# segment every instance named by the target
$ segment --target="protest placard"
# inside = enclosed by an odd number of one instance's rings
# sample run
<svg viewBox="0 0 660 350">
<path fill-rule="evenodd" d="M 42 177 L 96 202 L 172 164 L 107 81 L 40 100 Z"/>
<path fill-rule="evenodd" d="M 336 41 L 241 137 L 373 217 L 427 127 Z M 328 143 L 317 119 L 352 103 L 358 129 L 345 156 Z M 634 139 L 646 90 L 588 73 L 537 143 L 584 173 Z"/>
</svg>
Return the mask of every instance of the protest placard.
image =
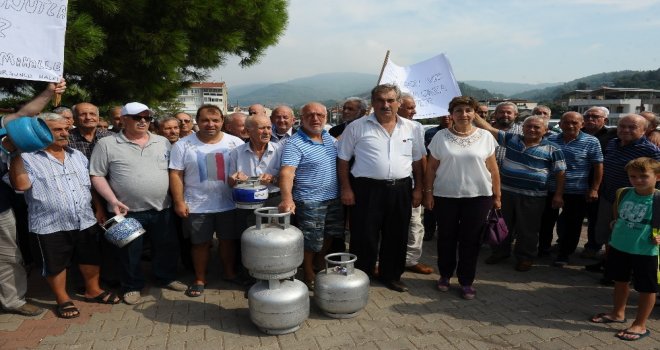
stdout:
<svg viewBox="0 0 660 350">
<path fill-rule="evenodd" d="M 448 105 L 452 98 L 461 95 L 460 90 L 448 60 L 443 53 L 427 60 L 408 66 L 398 66 L 389 58 L 385 65 L 380 83 L 393 83 L 398 85 L 403 92 L 410 93 L 414 98 L 417 106 L 416 109 L 417 113 L 413 119 L 425 119 L 448 115 Z"/>
<path fill-rule="evenodd" d="M 0 0 L 0 78 L 57 82 L 63 74 L 64 52 L 64 47 L 67 13 L 67 0 Z"/>
</svg>

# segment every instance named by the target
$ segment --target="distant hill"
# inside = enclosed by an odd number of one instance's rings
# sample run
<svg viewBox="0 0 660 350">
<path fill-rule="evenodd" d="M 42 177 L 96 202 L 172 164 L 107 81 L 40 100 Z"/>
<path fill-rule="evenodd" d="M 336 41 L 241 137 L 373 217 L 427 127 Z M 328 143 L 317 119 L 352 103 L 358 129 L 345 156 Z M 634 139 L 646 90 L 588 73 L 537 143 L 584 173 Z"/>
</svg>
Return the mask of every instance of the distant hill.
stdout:
<svg viewBox="0 0 660 350">
<path fill-rule="evenodd" d="M 228 91 L 230 104 L 238 104 L 245 105 L 259 103 L 271 106 L 282 104 L 298 106 L 310 101 L 340 101 L 348 97 L 369 91 L 375 85 L 378 78 L 377 75 L 357 73 L 329 73 L 291 80 L 286 82 L 257 86 L 240 86 L 235 89 L 230 86 Z"/>
<path fill-rule="evenodd" d="M 461 94 L 465 96 L 469 96 L 473 97 L 478 100 L 485 100 L 491 98 L 504 98 L 505 96 L 501 94 L 493 93 L 486 89 L 476 87 L 466 83 L 462 82 L 458 82 L 460 90 L 461 90 Z"/>
<path fill-rule="evenodd" d="M 629 70 L 623 71 L 603 73 L 592 75 L 567 82 L 558 86 L 532 90 L 512 95 L 511 97 L 527 99 L 538 101 L 554 101 L 560 99 L 562 95 L 577 89 L 595 89 L 603 86 L 614 87 L 645 88 L 649 88 L 660 89 L 660 69 L 653 71 L 633 71 Z"/>
<path fill-rule="evenodd" d="M 233 105 L 238 104 L 244 106 L 255 103 L 259 103 L 271 106 L 282 104 L 298 107 L 310 101 L 318 101 L 328 106 L 342 103 L 345 98 L 353 96 L 368 98 L 370 91 L 375 85 L 378 78 L 377 75 L 357 73 L 327 73 L 280 83 L 268 84 L 241 85 L 234 87 L 228 86 L 229 103 Z M 481 89 L 470 85 L 459 82 L 459 86 L 463 94 L 472 96 L 478 99 L 484 99 L 492 97 L 505 97 L 501 94 L 494 94 L 485 89 Z"/>
<path fill-rule="evenodd" d="M 477 88 L 488 90 L 493 93 L 509 96 L 520 93 L 532 90 L 538 90 L 550 87 L 561 85 L 563 83 L 545 83 L 537 84 L 515 83 L 503 82 L 487 81 L 472 80 L 463 82 Z"/>
</svg>

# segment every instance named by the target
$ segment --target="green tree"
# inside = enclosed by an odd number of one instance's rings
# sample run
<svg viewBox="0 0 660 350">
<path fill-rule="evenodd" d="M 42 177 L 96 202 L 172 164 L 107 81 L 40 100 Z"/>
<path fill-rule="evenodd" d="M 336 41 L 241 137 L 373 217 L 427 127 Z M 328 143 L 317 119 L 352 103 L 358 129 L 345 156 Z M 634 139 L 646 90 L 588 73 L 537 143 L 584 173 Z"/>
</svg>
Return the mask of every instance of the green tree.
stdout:
<svg viewBox="0 0 660 350">
<path fill-rule="evenodd" d="M 134 100 L 153 105 L 173 99 L 181 89 L 192 81 L 202 80 L 208 76 L 209 70 L 224 64 L 229 56 L 233 55 L 241 57 L 240 65 L 247 66 L 257 63 L 268 47 L 274 45 L 286 27 L 288 21 L 287 0 L 73 0 L 69 0 L 65 52 L 65 77 L 69 85 L 75 85 L 98 105 L 109 105 Z M 7 79 L 0 79 L 0 92 L 16 93 L 24 91 L 26 84 L 40 90 L 44 84 Z M 80 96 L 66 93 L 63 97 L 64 104 L 78 103 Z"/>
</svg>

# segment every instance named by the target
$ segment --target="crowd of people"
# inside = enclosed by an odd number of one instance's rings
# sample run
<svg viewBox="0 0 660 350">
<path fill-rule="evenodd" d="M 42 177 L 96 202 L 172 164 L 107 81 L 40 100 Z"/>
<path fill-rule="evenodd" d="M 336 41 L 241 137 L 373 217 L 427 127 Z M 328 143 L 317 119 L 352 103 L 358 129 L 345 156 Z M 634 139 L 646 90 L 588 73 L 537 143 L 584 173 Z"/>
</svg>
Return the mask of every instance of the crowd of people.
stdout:
<svg viewBox="0 0 660 350">
<path fill-rule="evenodd" d="M 606 127 L 609 110 L 594 105 L 583 114 L 573 111 L 562 114 L 557 131 L 547 128 L 552 110 L 540 104 L 520 123 L 516 104 L 502 101 L 490 116 L 488 108 L 467 95 L 454 98 L 437 126 L 427 129 L 412 119 L 416 112 L 415 99 L 392 84 L 377 85 L 371 92 L 371 109 L 363 98 L 348 98 L 343 105 L 342 123 L 326 131 L 327 108 L 313 101 L 300 108 L 300 127 L 295 129 L 296 116 L 289 106 L 277 106 L 269 116 L 261 104 L 250 105 L 247 115 L 239 112 L 226 115 L 215 105 L 202 105 L 194 116 L 182 112 L 156 119 L 150 107 L 136 101 L 109 109 L 105 126 L 96 105 L 87 102 L 43 112 L 53 95 L 63 93 L 67 85 L 64 81 L 50 86 L 33 100 L 3 118 L 3 125 L 21 116 L 37 116 L 46 122 L 55 141 L 42 151 L 22 152 L 7 138 L 3 139 L 2 175 L 0 209 L 0 295 L 3 309 L 29 316 L 44 312 L 25 300 L 26 274 L 17 240 L 17 230 L 25 219 L 30 239 L 35 242 L 42 273 L 55 296 L 57 316 L 64 318 L 78 317 L 79 311 L 67 291 L 67 269 L 76 263 L 83 280 L 85 302 L 138 304 L 146 282 L 142 262 L 144 247 L 148 245 L 154 282 L 193 298 L 203 295 L 216 236 L 223 280 L 245 287 L 254 282 L 240 262 L 240 236 L 255 220 L 252 210 L 236 209 L 231 188 L 251 178 L 268 187 L 267 205 L 289 213 L 304 236 L 303 281 L 313 291 L 315 275 L 327 253 L 347 250 L 359 257 L 355 266 L 394 291 L 405 292 L 409 289 L 401 277 L 405 271 L 430 275 L 435 269 L 420 262 L 423 242 L 437 237 L 438 291 L 449 292 L 455 273 L 462 298 L 469 300 L 478 296 L 474 283 L 488 212 L 500 208 L 511 234 L 492 250 L 485 264 L 500 264 L 513 255 L 517 272 L 529 271 L 538 257 L 550 255 L 554 237 L 558 237 L 553 266 L 565 267 L 577 249 L 584 220 L 589 221 L 587 242 L 580 256 L 601 261 L 587 267 L 604 273 L 603 282 L 615 282 L 614 311 L 597 315 L 590 320 L 597 323 L 622 322 L 631 274 L 642 297 L 635 322 L 616 336 L 631 341 L 649 335 L 644 323 L 653 306 L 658 287 L 657 228 L 654 215 L 655 187 L 660 171 L 658 116 L 650 112 L 622 116 L 616 128 Z M 147 232 L 122 248 L 108 244 L 99 225 L 118 215 L 136 219 Z M 179 262 L 195 274 L 187 285 L 179 281 Z M 24 198 L 27 215 L 20 215 L 16 204 L 17 192 Z"/>
</svg>

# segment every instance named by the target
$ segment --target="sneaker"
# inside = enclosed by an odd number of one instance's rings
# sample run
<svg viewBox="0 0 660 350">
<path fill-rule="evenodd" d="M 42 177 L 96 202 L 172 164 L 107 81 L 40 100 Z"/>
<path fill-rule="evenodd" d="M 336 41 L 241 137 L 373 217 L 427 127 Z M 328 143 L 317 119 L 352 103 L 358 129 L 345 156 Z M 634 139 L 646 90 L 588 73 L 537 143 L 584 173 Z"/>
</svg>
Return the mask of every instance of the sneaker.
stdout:
<svg viewBox="0 0 660 350">
<path fill-rule="evenodd" d="M 553 266 L 558 267 L 563 267 L 567 265 L 568 265 L 568 258 L 567 256 L 563 256 L 559 255 L 561 256 L 557 256 L 553 263 Z"/>
<path fill-rule="evenodd" d="M 444 278 L 442 277 L 438 280 L 437 285 L 437 289 L 442 292 L 447 292 L 450 288 L 450 282 L 448 278 Z"/>
<path fill-rule="evenodd" d="M 466 300 L 471 300 L 475 298 L 476 296 L 476 291 L 471 285 L 469 286 L 462 286 L 461 293 L 461 297 Z"/>
<path fill-rule="evenodd" d="M 188 287 L 188 286 L 179 281 L 175 280 L 165 285 L 166 288 L 175 291 L 186 291 Z"/>
<path fill-rule="evenodd" d="M 45 312 L 46 310 L 42 308 L 35 305 L 28 303 L 26 303 L 21 306 L 17 308 L 13 309 L 8 309 L 7 311 L 11 313 L 17 314 L 30 317 L 37 316 Z"/>
<path fill-rule="evenodd" d="M 123 297 L 124 302 L 129 305 L 133 305 L 137 304 L 142 301 L 141 300 L 141 295 L 139 291 L 131 291 L 124 294 Z"/>
</svg>

